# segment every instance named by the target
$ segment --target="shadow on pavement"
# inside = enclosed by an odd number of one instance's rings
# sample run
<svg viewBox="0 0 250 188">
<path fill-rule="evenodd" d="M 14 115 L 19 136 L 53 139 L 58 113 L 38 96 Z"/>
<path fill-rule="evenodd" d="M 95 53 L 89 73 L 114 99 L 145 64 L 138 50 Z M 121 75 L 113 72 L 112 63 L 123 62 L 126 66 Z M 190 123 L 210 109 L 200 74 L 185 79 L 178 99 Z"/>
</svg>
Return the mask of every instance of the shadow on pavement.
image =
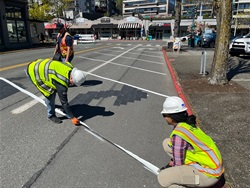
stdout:
<svg viewBox="0 0 250 188">
<path fill-rule="evenodd" d="M 229 81 L 236 75 L 242 73 L 249 73 L 250 71 L 250 61 L 246 59 L 241 58 L 231 57 L 229 60 L 229 72 L 227 73 L 227 77 Z"/>
</svg>

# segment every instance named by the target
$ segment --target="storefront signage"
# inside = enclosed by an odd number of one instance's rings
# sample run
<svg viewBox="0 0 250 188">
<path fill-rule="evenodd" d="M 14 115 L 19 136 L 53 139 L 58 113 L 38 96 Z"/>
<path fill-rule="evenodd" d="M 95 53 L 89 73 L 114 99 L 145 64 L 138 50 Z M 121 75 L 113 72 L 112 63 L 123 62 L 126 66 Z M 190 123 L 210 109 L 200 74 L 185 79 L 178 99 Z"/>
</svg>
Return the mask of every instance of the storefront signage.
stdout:
<svg viewBox="0 0 250 188">
<path fill-rule="evenodd" d="M 102 18 L 101 21 L 101 23 L 110 23 L 110 18 Z"/>
<path fill-rule="evenodd" d="M 152 26 L 171 26 L 171 24 L 169 23 L 152 23 L 151 27 Z"/>
<path fill-rule="evenodd" d="M 80 23 L 84 22 L 84 18 L 76 18 L 76 23 Z"/>
</svg>

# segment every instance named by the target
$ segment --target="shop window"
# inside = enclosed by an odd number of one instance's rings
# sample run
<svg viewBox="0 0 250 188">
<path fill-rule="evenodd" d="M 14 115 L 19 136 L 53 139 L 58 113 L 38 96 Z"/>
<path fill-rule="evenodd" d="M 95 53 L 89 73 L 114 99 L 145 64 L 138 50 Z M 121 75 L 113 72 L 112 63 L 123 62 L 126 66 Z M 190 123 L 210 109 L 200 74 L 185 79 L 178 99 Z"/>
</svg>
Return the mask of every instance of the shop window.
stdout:
<svg viewBox="0 0 250 188">
<path fill-rule="evenodd" d="M 27 41 L 26 35 L 26 31 L 24 25 L 24 21 L 8 20 L 7 21 L 7 25 L 9 41 L 10 43 L 14 43 L 25 42 Z"/>
<path fill-rule="evenodd" d="M 22 11 L 21 7 L 17 7 L 11 6 L 6 5 L 5 9 L 6 13 L 6 17 L 9 18 L 24 18 L 24 8 Z"/>
<path fill-rule="evenodd" d="M 25 11 L 24 6 L 22 6 L 11 4 L 6 3 L 5 5 L 5 9 L 7 22 L 7 26 L 9 41 L 11 43 L 18 43 L 27 42 L 27 34 L 25 24 Z"/>
</svg>

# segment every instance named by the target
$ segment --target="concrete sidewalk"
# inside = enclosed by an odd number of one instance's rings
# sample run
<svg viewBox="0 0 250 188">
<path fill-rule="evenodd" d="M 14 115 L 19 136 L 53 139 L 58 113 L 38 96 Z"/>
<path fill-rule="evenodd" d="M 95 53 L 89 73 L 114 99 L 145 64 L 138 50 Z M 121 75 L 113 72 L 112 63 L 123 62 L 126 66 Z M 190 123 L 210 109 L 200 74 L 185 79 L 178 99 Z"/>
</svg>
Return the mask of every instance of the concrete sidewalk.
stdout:
<svg viewBox="0 0 250 188">
<path fill-rule="evenodd" d="M 207 80 L 211 74 L 204 76 L 199 74 L 200 70 L 201 58 L 202 52 L 201 48 L 194 48 L 184 47 L 180 53 L 174 52 L 170 49 L 166 49 L 167 58 L 167 62 L 173 70 L 174 74 L 181 89 L 178 93 L 186 98 L 192 111 L 198 118 L 199 124 L 206 133 L 210 135 L 217 144 L 222 154 L 225 169 L 226 187 L 229 188 L 250 188 L 250 161 L 250 126 L 249 128 L 250 120 L 250 61 L 249 57 L 237 58 L 230 58 L 228 77 L 231 81 L 228 85 L 219 86 L 215 85 L 209 85 Z M 207 61 L 206 70 L 210 73 L 214 54 L 213 49 L 206 49 L 207 55 Z"/>
</svg>

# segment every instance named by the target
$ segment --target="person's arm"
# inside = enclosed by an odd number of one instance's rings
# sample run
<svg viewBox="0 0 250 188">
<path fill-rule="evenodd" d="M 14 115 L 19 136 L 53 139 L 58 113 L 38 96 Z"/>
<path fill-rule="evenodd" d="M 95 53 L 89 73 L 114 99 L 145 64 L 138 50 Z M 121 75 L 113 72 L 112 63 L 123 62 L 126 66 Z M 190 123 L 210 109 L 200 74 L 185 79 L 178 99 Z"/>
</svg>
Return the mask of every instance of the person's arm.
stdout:
<svg viewBox="0 0 250 188">
<path fill-rule="evenodd" d="M 66 37 L 67 54 L 66 55 L 65 62 L 68 62 L 70 55 L 71 46 L 73 45 L 72 37 L 68 35 Z"/>
<path fill-rule="evenodd" d="M 172 139 L 172 143 L 173 159 L 173 165 L 171 166 L 179 166 L 184 165 L 184 163 L 186 151 L 187 150 L 189 145 L 188 142 L 187 142 L 180 137 L 176 135 L 173 135 Z"/>
</svg>

